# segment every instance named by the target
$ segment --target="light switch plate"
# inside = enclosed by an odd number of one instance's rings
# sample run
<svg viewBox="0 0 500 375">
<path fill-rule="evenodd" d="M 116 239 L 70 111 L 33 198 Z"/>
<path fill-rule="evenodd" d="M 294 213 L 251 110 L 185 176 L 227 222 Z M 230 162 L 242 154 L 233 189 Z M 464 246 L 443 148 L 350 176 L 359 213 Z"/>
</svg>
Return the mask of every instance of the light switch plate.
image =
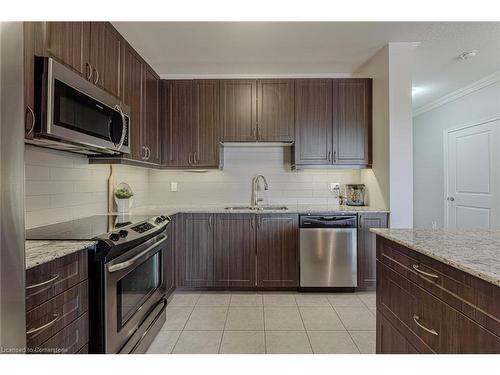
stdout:
<svg viewBox="0 0 500 375">
<path fill-rule="evenodd" d="M 340 191 L 340 183 L 329 183 L 329 190 L 332 192 L 336 191 Z"/>
<path fill-rule="evenodd" d="M 177 182 L 171 182 L 170 184 L 171 192 L 177 192 L 178 185 Z"/>
</svg>

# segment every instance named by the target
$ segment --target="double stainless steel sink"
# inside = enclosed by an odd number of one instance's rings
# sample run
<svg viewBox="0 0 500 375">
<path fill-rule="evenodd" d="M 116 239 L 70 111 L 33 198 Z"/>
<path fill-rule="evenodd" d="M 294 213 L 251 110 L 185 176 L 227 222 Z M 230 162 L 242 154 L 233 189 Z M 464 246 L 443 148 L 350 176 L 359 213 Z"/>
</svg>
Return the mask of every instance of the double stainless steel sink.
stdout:
<svg viewBox="0 0 500 375">
<path fill-rule="evenodd" d="M 279 211 L 284 211 L 288 210 L 288 207 L 284 206 L 274 205 L 262 205 L 252 206 L 248 205 L 250 206 L 233 206 L 225 207 L 226 210 L 244 210 L 265 211 L 274 211 L 272 210 Z"/>
</svg>

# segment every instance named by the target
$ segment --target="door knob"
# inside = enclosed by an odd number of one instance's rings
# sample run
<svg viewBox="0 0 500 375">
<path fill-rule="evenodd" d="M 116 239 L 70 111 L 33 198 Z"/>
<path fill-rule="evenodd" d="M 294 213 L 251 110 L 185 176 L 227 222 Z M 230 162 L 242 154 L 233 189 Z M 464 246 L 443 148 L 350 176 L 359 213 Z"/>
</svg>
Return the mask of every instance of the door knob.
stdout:
<svg viewBox="0 0 500 375">
<path fill-rule="evenodd" d="M 456 199 L 454 197 L 447 197 L 447 200 L 452 202 Z"/>
</svg>

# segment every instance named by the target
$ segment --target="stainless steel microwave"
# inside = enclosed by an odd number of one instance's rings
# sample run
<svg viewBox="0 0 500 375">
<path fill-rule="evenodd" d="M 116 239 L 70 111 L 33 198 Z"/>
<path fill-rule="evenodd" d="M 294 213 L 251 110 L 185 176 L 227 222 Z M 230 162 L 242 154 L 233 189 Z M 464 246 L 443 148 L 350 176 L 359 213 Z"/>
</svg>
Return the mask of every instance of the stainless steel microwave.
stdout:
<svg viewBox="0 0 500 375">
<path fill-rule="evenodd" d="M 125 106 L 116 98 L 109 94 L 67 67 L 50 58 L 42 57 L 36 57 L 35 64 L 35 112 L 37 121 L 34 127 L 34 139 L 32 143 L 51 148 L 92 155 L 130 153 L 130 115 L 129 108 Z"/>
</svg>

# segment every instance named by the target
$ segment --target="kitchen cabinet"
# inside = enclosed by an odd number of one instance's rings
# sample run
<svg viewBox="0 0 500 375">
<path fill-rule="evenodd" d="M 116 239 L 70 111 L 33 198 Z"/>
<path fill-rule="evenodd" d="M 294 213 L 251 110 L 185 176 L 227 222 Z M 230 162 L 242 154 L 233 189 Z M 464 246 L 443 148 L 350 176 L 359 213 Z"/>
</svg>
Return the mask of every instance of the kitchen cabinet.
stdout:
<svg viewBox="0 0 500 375">
<path fill-rule="evenodd" d="M 257 81 L 257 111 L 258 115 L 257 140 L 264 142 L 294 142 L 294 80 L 288 79 L 263 79 Z"/>
<path fill-rule="evenodd" d="M 358 281 L 358 288 L 372 290 L 376 288 L 376 235 L 370 231 L 370 228 L 388 228 L 388 213 L 358 213 L 358 219 L 357 242 Z"/>
<path fill-rule="evenodd" d="M 90 79 L 93 83 L 119 98 L 121 97 L 121 86 L 120 71 L 121 65 L 120 61 L 121 55 L 121 50 L 124 46 L 124 40 L 109 22 L 90 22 L 90 35 L 89 62 L 92 68 L 92 75 Z"/>
<path fill-rule="evenodd" d="M 372 127 L 372 83 L 371 79 L 333 79 L 333 113 L 334 117 L 333 124 L 333 164 L 338 165 L 353 165 L 366 166 L 371 165 Z"/>
<path fill-rule="evenodd" d="M 256 217 L 252 214 L 217 214 L 215 217 L 214 240 L 214 285 L 221 287 L 256 287 L 256 276 L 255 272 L 256 262 L 255 232 L 256 222 Z"/>
<path fill-rule="evenodd" d="M 333 129 L 332 94 L 332 80 L 326 79 L 299 79 L 295 81 L 295 133 L 294 162 L 295 166 L 306 165 L 331 165 L 333 160 L 332 155 L 333 151 L 332 136 Z"/>
<path fill-rule="evenodd" d="M 220 152 L 218 126 L 218 101 L 219 85 L 217 80 L 177 80 L 175 81 L 162 81 L 162 125 L 165 129 L 164 144 L 164 165 L 174 167 L 219 167 L 219 153 Z"/>
<path fill-rule="evenodd" d="M 451 266 L 440 262 L 390 240 L 377 236 L 377 353 L 407 353 L 474 354 L 500 353 L 500 288 L 494 285 Z"/>
<path fill-rule="evenodd" d="M 149 163 L 159 164 L 161 159 L 160 153 L 161 151 L 160 145 L 159 100 L 159 78 L 156 74 L 147 64 L 143 64 L 143 94 L 142 98 L 143 102 L 142 107 L 144 108 L 143 119 L 141 130 L 141 141 L 145 151 L 145 155 L 144 160 Z"/>
<path fill-rule="evenodd" d="M 181 214 L 176 220 L 175 230 L 176 254 L 176 281 L 177 287 L 209 287 L 213 285 L 214 234 L 213 227 L 213 223 L 214 219 L 212 214 Z"/>
<path fill-rule="evenodd" d="M 89 58 L 90 34 L 90 22 L 46 22 L 46 53 L 60 62 L 73 69 L 81 75 L 89 79 L 92 72 Z"/>
<path fill-rule="evenodd" d="M 257 108 L 256 104 L 257 98 L 257 80 L 252 80 L 241 79 L 237 80 L 220 80 L 220 107 L 221 129 L 221 137 L 223 142 L 252 142 L 257 140 Z"/>
<path fill-rule="evenodd" d="M 87 249 L 52 260 L 48 262 L 26 270 L 26 341 L 28 353 L 47 353 L 54 354 L 63 353 L 72 354 L 77 353 L 88 344 L 89 336 L 88 299 L 88 256 Z"/>
<path fill-rule="evenodd" d="M 124 50 L 123 77 L 123 101 L 130 109 L 130 135 L 129 139 L 131 151 L 129 157 L 135 160 L 141 160 L 145 157 L 144 146 L 141 137 L 142 132 L 143 104 L 142 98 L 143 80 L 143 61 L 133 48 L 126 43 Z"/>
<path fill-rule="evenodd" d="M 298 215 L 292 214 L 268 214 L 257 216 L 257 286 L 264 288 L 287 287 L 298 287 L 299 283 L 298 239 Z"/>
</svg>

